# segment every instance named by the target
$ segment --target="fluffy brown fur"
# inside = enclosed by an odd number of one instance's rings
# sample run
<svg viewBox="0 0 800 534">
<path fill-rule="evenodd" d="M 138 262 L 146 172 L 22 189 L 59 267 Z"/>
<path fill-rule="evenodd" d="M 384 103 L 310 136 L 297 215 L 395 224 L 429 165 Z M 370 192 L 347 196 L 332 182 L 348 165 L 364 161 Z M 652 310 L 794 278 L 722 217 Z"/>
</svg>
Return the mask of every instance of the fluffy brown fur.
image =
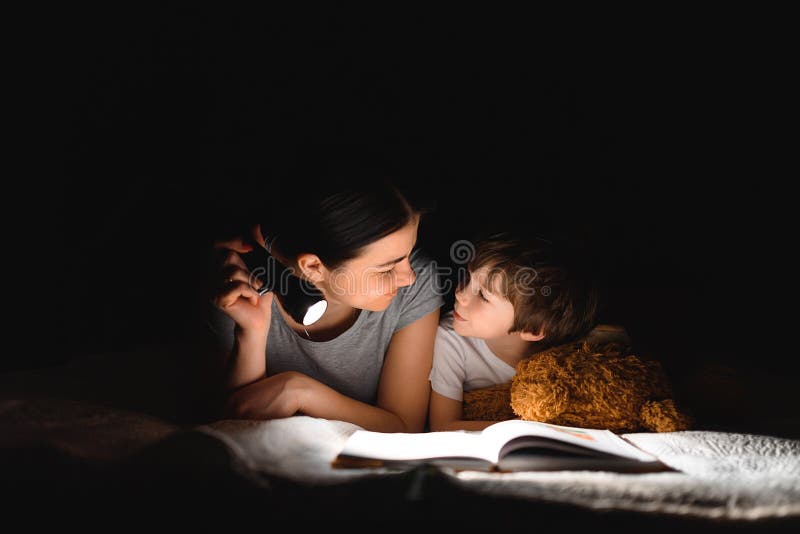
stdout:
<svg viewBox="0 0 800 534">
<path fill-rule="evenodd" d="M 618 433 L 644 431 L 665 432 L 689 429 L 692 421 L 690 416 L 680 410 L 672 398 L 671 386 L 661 366 L 657 361 L 631 354 L 623 328 L 601 327 L 582 340 L 558 346 L 536 354 L 518 364 L 516 374 L 510 383 L 464 393 L 463 419 L 482 420 L 503 420 L 517 417 L 524 419 L 578 427 L 608 429 Z"/>
</svg>

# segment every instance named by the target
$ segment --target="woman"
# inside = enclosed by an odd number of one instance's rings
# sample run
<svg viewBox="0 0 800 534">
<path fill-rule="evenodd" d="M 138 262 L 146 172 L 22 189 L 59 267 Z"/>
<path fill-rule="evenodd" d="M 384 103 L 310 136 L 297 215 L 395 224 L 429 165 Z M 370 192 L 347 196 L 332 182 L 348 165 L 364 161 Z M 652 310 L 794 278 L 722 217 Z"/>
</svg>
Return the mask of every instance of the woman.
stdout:
<svg viewBox="0 0 800 534">
<path fill-rule="evenodd" d="M 397 189 L 375 173 L 354 181 L 349 171 L 348 185 L 344 185 L 340 176 L 330 175 L 314 183 L 272 202 L 281 211 L 265 229 L 271 237 L 270 251 L 275 258 L 294 270 L 296 275 L 320 290 L 329 303 L 321 319 L 308 327 L 295 321 L 271 292 L 259 297 L 258 287 L 240 254 L 250 250 L 241 239 L 219 244 L 228 250 L 220 275 L 221 285 L 212 299 L 215 311 L 210 324 L 221 342 L 219 354 L 226 399 L 223 416 L 233 418 L 273 419 L 299 414 L 351 422 L 366 429 L 387 432 L 422 432 L 425 426 L 434 338 L 443 302 L 432 263 L 415 247 L 421 215 Z M 255 232 L 260 246 L 264 246 L 263 236 Z"/>
</svg>

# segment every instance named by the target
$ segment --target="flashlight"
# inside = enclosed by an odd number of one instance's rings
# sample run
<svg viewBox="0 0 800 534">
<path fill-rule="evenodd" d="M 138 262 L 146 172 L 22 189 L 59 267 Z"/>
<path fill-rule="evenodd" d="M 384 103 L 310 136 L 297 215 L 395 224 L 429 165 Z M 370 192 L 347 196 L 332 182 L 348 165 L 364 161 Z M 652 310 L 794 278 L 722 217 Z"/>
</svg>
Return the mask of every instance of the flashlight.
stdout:
<svg viewBox="0 0 800 534">
<path fill-rule="evenodd" d="M 273 238 L 266 241 L 267 249 L 257 246 L 252 251 L 241 256 L 251 272 L 251 277 L 257 277 L 263 282 L 263 286 L 257 290 L 260 296 L 272 290 L 288 314 L 297 322 L 305 326 L 312 325 L 321 318 L 327 308 L 327 302 L 319 289 L 309 282 L 301 279 L 294 274 L 294 270 L 276 259 L 270 252 Z"/>
</svg>

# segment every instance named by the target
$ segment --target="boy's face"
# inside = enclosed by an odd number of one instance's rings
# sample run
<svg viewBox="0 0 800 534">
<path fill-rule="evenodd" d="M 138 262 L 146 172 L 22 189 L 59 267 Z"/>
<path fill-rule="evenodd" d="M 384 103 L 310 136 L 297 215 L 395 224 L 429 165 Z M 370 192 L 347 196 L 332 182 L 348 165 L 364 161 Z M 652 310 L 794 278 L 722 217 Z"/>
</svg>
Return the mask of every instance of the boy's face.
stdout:
<svg viewBox="0 0 800 534">
<path fill-rule="evenodd" d="M 470 281 L 455 293 L 455 298 L 453 328 L 459 335 L 486 339 L 497 338 L 507 336 L 513 325 L 514 319 L 514 311 L 512 303 L 501 294 L 500 287 L 501 279 L 494 277 L 492 288 L 489 286 L 488 273 L 490 268 L 484 267 L 470 273 Z"/>
</svg>

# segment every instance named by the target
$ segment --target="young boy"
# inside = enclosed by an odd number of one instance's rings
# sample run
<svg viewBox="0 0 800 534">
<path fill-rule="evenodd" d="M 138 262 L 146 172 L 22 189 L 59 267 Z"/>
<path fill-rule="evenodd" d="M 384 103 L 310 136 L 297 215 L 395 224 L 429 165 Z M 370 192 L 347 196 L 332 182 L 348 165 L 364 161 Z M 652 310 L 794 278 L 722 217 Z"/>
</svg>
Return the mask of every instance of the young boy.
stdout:
<svg viewBox="0 0 800 534">
<path fill-rule="evenodd" d="M 456 291 L 453 311 L 443 316 L 437 332 L 430 380 L 432 388 L 429 409 L 429 426 L 431 431 L 454 430 L 481 430 L 495 421 L 462 421 L 463 392 L 508 382 L 514 376 L 517 363 L 534 353 L 587 334 L 595 324 L 597 309 L 597 292 L 551 244 L 543 240 L 530 239 L 505 233 L 491 236 L 478 242 L 474 256 L 467 266 L 469 274 Z"/>
</svg>

